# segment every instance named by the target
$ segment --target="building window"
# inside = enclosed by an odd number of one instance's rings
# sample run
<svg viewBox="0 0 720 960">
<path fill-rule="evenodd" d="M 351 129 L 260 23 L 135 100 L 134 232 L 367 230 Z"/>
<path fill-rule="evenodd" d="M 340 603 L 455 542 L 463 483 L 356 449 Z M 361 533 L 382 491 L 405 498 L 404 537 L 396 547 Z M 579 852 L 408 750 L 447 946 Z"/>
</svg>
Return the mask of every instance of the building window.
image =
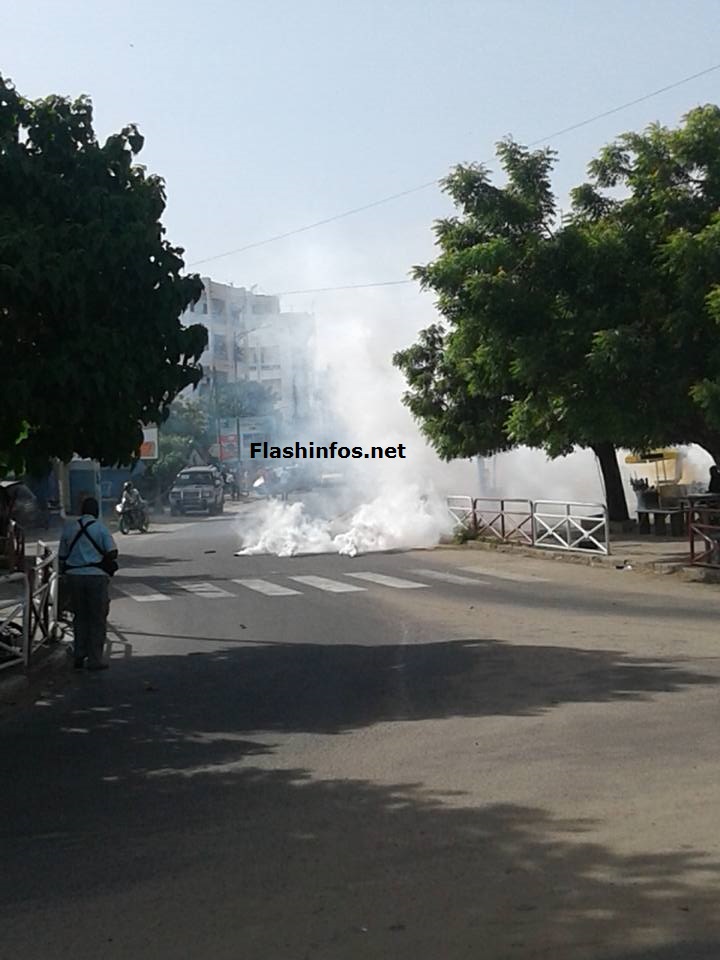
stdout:
<svg viewBox="0 0 720 960">
<path fill-rule="evenodd" d="M 282 381 L 279 379 L 264 379 L 261 381 L 272 393 L 277 400 L 281 397 L 282 389 Z"/>
<path fill-rule="evenodd" d="M 213 297 L 211 300 L 211 307 L 213 315 L 220 316 L 224 314 L 225 310 L 225 304 L 221 299 Z"/>
<path fill-rule="evenodd" d="M 261 365 L 265 368 L 276 368 L 280 366 L 280 346 L 268 346 L 261 349 Z"/>
<path fill-rule="evenodd" d="M 252 311 L 255 314 L 272 314 L 278 312 L 277 307 L 276 298 L 271 296 L 265 297 L 257 296 L 253 302 Z"/>
</svg>

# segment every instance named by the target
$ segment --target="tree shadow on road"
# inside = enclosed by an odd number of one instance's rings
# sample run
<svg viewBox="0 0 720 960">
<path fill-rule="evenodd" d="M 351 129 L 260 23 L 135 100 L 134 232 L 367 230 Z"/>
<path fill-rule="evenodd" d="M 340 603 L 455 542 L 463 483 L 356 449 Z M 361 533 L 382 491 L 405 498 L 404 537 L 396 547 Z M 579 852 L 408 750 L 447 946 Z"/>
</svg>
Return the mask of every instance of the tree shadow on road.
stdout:
<svg viewBox="0 0 720 960">
<path fill-rule="evenodd" d="M 670 661 L 630 656 L 617 651 L 502 642 L 490 639 L 469 639 L 427 643 L 408 643 L 375 645 L 313 643 L 240 645 L 218 638 L 228 649 L 201 654 L 132 659 L 124 668 L 139 677 L 159 672 L 176 702 L 167 704 L 168 715 L 183 716 L 185 723 L 202 722 L 204 729 L 221 729 L 230 717 L 234 729 L 334 733 L 382 722 L 496 715 L 538 715 L 563 703 L 645 700 L 656 694 L 677 692 L 696 685 L 718 685 L 720 678 Z M 121 639 L 131 642 L 135 634 L 124 631 Z"/>
<path fill-rule="evenodd" d="M 284 960 L 296 958 L 426 960 L 445 958 L 548 960 L 708 960 L 720 938 L 720 865 L 696 850 L 629 853 L 596 841 L 600 825 L 588 819 L 562 819 L 537 806 L 480 802 L 456 790 L 430 791 L 419 784 L 319 777 L 307 769 L 273 769 L 273 735 L 320 733 L 337 735 L 378 722 L 464 716 L 537 715 L 560 703 L 638 699 L 717 681 L 713 677 L 615 652 L 507 645 L 489 639 L 374 647 L 311 644 L 238 647 L 192 656 L 160 656 L 125 660 L 105 676 L 78 676 L 61 697 L 0 728 L 0 779 L 5 785 L 0 835 L 3 851 L 0 892 L 4 945 L 23 944 L 26 956 L 155 960 L 178 956 Z"/>
<path fill-rule="evenodd" d="M 3 943 L 33 944 L 27 956 L 156 960 L 177 956 L 241 957 L 245 960 L 380 957 L 414 960 L 463 958 L 541 960 L 671 960 L 710 960 L 709 941 L 720 944 L 717 902 L 720 867 L 697 852 L 627 855 L 592 840 L 593 822 L 555 818 L 540 808 L 509 804 L 464 806 L 461 794 L 432 794 L 418 785 L 380 785 L 362 780 L 314 780 L 305 769 L 256 769 L 241 742 L 221 765 L 184 770 L 182 751 L 174 757 L 174 769 L 161 769 L 166 759 L 158 749 L 158 771 L 133 774 L 108 753 L 76 771 L 78 795 L 73 808 L 35 821 L 33 835 L 6 840 L 0 892 L 7 915 L 3 919 Z"/>
</svg>

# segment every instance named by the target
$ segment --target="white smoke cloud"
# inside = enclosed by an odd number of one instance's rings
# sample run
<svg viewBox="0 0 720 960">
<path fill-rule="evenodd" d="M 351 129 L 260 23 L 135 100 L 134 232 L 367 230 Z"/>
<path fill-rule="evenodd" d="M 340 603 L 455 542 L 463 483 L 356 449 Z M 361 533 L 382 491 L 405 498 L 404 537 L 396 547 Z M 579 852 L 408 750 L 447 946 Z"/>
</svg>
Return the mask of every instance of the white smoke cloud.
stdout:
<svg viewBox="0 0 720 960">
<path fill-rule="evenodd" d="M 306 504 L 300 501 L 291 503 L 272 500 L 263 504 L 244 532 L 243 539 L 246 544 L 236 555 L 243 556 L 268 553 L 286 557 L 304 554 L 335 553 L 353 557 L 364 553 L 411 547 L 434 546 L 451 525 L 442 498 L 421 493 L 418 486 L 401 484 L 383 490 L 371 502 L 363 503 L 346 515 L 328 520 L 309 513 Z"/>
<path fill-rule="evenodd" d="M 318 377 L 324 385 L 324 399 L 307 434 L 291 438 L 302 443 L 325 444 L 332 440 L 351 446 L 375 447 L 404 446 L 405 458 L 325 460 L 313 462 L 322 472 L 337 474 L 337 487 L 319 488 L 291 503 L 269 502 L 258 509 L 252 522 L 244 518 L 240 532 L 243 555 L 266 553 L 289 556 L 305 553 L 335 552 L 352 556 L 372 551 L 431 546 L 452 529 L 452 520 L 445 507 L 445 495 L 477 491 L 477 469 L 471 461 L 442 464 L 426 442 L 400 398 L 406 386 L 402 374 L 391 365 L 393 352 L 412 343 L 423 321 L 408 322 L 408 313 L 396 310 L 392 299 L 375 291 L 358 291 L 350 307 L 335 302 L 333 310 L 323 309 L 316 314 L 315 359 Z"/>
<path fill-rule="evenodd" d="M 319 461 L 324 472 L 341 474 L 342 485 L 335 490 L 320 488 L 291 504 L 269 502 L 259 509 L 252 525 L 241 530 L 242 552 L 290 556 L 302 553 L 341 552 L 352 555 L 369 551 L 432 545 L 453 526 L 443 499 L 448 495 L 461 495 L 587 502 L 605 501 L 602 477 L 592 451 L 582 450 L 552 461 L 540 451 L 521 448 L 480 463 L 473 461 L 441 462 L 427 443 L 400 398 L 407 387 L 401 373 L 392 366 L 392 354 L 414 342 L 420 329 L 437 319 L 431 297 L 413 285 L 356 290 L 312 296 L 300 295 L 283 298 L 283 309 L 315 312 L 317 329 L 314 346 L 316 367 L 326 386 L 325 401 L 307 435 L 288 438 L 319 443 L 333 440 L 353 446 L 406 445 L 406 459 Z M 282 264 L 298 289 L 325 286 L 330 278 L 373 276 L 363 253 L 347 242 L 333 246 L 307 244 Z M 710 460 L 700 448 L 687 449 L 682 479 L 705 480 Z M 635 470 L 624 463 L 624 451 L 618 455 L 631 513 L 636 501 L 629 481 Z"/>
</svg>

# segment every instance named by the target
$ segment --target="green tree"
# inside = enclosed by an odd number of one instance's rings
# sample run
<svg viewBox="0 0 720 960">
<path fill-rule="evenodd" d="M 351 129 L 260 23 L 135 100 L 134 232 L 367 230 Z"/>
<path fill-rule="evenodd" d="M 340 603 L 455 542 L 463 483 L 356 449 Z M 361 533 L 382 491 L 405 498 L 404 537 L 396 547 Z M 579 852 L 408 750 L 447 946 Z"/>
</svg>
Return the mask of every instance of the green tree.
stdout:
<svg viewBox="0 0 720 960">
<path fill-rule="evenodd" d="M 202 450 L 213 442 L 207 406 L 198 398 L 179 397 L 174 400 L 169 409 L 168 415 L 159 432 L 161 448 L 164 440 L 171 436 L 178 436 L 187 438 L 190 443 Z"/>
<path fill-rule="evenodd" d="M 41 471 L 51 456 L 67 460 L 75 453 L 108 463 L 129 461 L 141 442 L 140 423 L 162 422 L 176 393 L 202 376 L 198 361 L 207 343 L 207 332 L 200 324 L 184 329 L 178 319 L 185 308 L 198 299 L 203 288 L 197 276 L 183 276 L 182 250 L 168 243 L 160 220 L 165 207 L 165 183 L 134 162 L 144 140 L 132 124 L 100 144 L 94 134 L 91 103 L 85 96 L 73 101 L 55 96 L 31 102 L 18 94 L 10 82 L 0 76 L 0 411 L 0 458 L 6 466 Z"/>
<path fill-rule="evenodd" d="M 627 519 L 627 509 L 614 446 L 630 435 L 633 422 L 586 361 L 601 304 L 590 297 L 581 312 L 572 298 L 576 275 L 582 277 L 593 247 L 579 230 L 567 234 L 557 223 L 557 210 L 549 179 L 555 155 L 549 150 L 531 152 L 508 139 L 498 145 L 498 154 L 508 182 L 502 189 L 491 184 L 488 171 L 480 165 L 458 166 L 443 182 L 460 215 L 437 222 L 435 229 L 440 254 L 430 265 L 415 268 L 415 276 L 438 296 L 437 304 L 446 326 L 425 331 L 417 344 L 393 358 L 405 374 L 410 388 L 404 399 L 437 451 L 444 457 L 486 455 L 522 444 L 540 448 L 554 458 L 579 446 L 593 448 L 602 467 L 611 519 Z M 571 253 L 574 273 L 567 273 Z"/>
<path fill-rule="evenodd" d="M 145 476 L 148 494 L 154 497 L 162 497 L 166 494 L 180 470 L 187 466 L 192 450 L 196 449 L 203 454 L 214 441 L 211 434 L 210 421 L 205 405 L 197 398 L 190 398 L 179 396 L 172 402 L 166 419 L 159 429 L 158 459 L 148 464 Z"/>
<path fill-rule="evenodd" d="M 244 380 L 238 382 L 218 384 L 215 390 L 214 402 L 218 417 L 223 418 L 249 417 L 265 415 L 271 413 L 275 405 L 275 399 L 271 390 L 263 382 Z"/>
<path fill-rule="evenodd" d="M 446 330 L 424 332 L 417 345 L 395 356 L 411 387 L 404 399 L 441 455 L 464 456 L 523 443 L 557 456 L 577 446 L 593 448 L 602 467 L 611 518 L 623 519 L 627 513 L 614 445 L 637 449 L 673 443 L 698 443 L 720 460 L 720 108 L 710 105 L 691 111 L 677 131 L 654 125 L 642 133 L 627 133 L 605 148 L 590 165 L 590 180 L 574 191 L 572 213 L 560 223 L 550 183 L 553 155 L 549 150 L 532 153 L 508 140 L 497 148 L 508 182 L 502 189 L 492 186 L 484 167 L 458 166 L 444 182 L 461 215 L 436 223 L 439 258 L 414 272 L 426 288 L 436 291 Z"/>
<path fill-rule="evenodd" d="M 646 400 L 656 417 L 665 422 L 674 442 L 698 442 L 720 462 L 720 158 L 720 107 L 710 104 L 690 111 L 676 130 L 654 124 L 641 133 L 627 133 L 616 139 L 589 165 L 590 181 L 573 191 L 573 220 L 580 228 L 615 233 L 623 261 L 617 264 L 617 287 L 624 285 L 623 295 L 613 297 L 614 314 L 598 327 L 589 358 L 591 365 L 601 376 L 618 369 L 642 382 Z M 625 303 L 625 310 L 616 310 L 618 301 Z"/>
</svg>

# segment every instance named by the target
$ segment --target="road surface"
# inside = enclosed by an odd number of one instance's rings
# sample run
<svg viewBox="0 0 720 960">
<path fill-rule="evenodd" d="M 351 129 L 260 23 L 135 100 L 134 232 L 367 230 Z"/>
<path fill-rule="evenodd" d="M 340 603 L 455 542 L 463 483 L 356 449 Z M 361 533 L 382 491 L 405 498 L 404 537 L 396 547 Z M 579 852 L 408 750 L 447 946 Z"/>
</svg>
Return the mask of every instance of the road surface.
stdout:
<svg viewBox="0 0 720 960">
<path fill-rule="evenodd" d="M 71 674 L 65 686 L 0 726 L 0 957 L 4 960 L 191 960 L 355 960 L 361 958 L 504 960 L 700 960 L 720 957 L 719 591 L 716 587 L 472 550 L 415 551 L 357 557 L 234 557 L 250 507 L 234 515 L 167 523 L 149 534 L 122 537 L 123 567 L 113 583 L 111 669 L 103 674 Z"/>
</svg>

